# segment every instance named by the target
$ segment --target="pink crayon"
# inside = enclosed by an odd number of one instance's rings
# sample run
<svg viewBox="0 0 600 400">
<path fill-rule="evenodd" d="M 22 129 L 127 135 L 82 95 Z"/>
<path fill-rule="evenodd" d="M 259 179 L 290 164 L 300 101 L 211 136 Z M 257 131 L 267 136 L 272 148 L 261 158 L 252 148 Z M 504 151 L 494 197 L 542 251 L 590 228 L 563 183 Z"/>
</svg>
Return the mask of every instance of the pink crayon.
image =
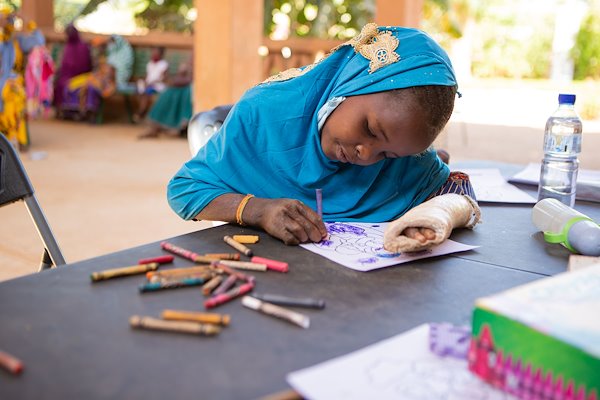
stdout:
<svg viewBox="0 0 600 400">
<path fill-rule="evenodd" d="M 577 400 L 585 400 L 585 388 L 582 384 L 579 388 L 579 389 L 575 398 Z"/>
<path fill-rule="evenodd" d="M 288 263 L 270 259 L 261 257 L 254 256 L 251 258 L 251 262 L 266 264 L 268 269 L 280 272 L 287 272 L 288 270 Z"/>
</svg>

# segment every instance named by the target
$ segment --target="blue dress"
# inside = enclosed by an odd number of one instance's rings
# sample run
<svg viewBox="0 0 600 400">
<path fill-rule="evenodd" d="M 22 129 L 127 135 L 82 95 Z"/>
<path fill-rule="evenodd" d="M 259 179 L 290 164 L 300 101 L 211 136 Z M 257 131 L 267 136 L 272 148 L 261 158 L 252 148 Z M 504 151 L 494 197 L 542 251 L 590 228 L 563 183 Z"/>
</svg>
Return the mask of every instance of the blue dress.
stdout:
<svg viewBox="0 0 600 400">
<path fill-rule="evenodd" d="M 421 155 L 382 160 L 370 166 L 353 165 L 327 159 L 321 148 L 317 114 L 327 101 L 336 97 L 346 97 L 422 85 L 456 86 L 456 82 L 451 63 L 445 52 L 427 35 L 419 30 L 396 27 L 378 27 L 369 23 L 358 36 L 334 50 L 323 60 L 303 68 L 288 70 L 248 90 L 236 104 L 219 130 L 199 152 L 179 170 L 168 184 L 168 201 L 175 212 L 185 219 L 192 219 L 216 197 L 229 193 L 251 194 L 265 198 L 295 198 L 316 209 L 315 188 L 321 188 L 323 196 L 323 220 L 328 221 L 349 221 L 380 222 L 395 219 L 423 201 L 442 186 L 449 176 L 449 170 L 432 149 Z"/>
</svg>

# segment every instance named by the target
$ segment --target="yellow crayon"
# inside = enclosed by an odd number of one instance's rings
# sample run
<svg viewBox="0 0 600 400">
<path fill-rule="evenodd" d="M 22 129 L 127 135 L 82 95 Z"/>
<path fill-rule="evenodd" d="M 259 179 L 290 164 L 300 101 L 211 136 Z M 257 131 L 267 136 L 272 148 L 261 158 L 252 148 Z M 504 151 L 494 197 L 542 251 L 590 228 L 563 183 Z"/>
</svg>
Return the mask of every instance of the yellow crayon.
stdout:
<svg viewBox="0 0 600 400">
<path fill-rule="evenodd" d="M 259 240 L 259 236 L 257 235 L 233 235 L 233 239 L 238 242 L 240 243 L 247 244 L 254 244 L 258 242 Z"/>
<path fill-rule="evenodd" d="M 226 314 L 211 313 L 195 312 L 188 311 L 170 310 L 168 309 L 163 311 L 161 317 L 166 320 L 192 321 L 194 322 L 207 323 L 219 325 L 229 325 L 230 321 L 230 315 Z"/>
<path fill-rule="evenodd" d="M 143 264 L 119 268 L 111 269 L 106 270 L 92 273 L 90 277 L 93 282 L 124 276 L 140 274 L 150 271 L 155 271 L 159 267 L 159 263 L 151 263 L 147 264 Z"/>
</svg>

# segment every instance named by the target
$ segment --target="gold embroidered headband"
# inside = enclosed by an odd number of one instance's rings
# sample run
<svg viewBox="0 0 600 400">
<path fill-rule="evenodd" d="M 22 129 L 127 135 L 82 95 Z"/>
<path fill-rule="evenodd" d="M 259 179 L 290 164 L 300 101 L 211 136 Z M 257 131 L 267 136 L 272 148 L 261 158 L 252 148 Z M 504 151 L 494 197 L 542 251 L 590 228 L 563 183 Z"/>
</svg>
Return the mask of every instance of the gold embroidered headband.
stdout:
<svg viewBox="0 0 600 400">
<path fill-rule="evenodd" d="M 316 65 L 343 46 L 351 45 L 356 53 L 359 53 L 369 61 L 369 73 L 372 73 L 383 67 L 394 63 L 400 60 L 400 56 L 395 51 L 399 44 L 399 40 L 389 31 L 379 32 L 377 23 L 369 23 L 363 27 L 360 33 L 346 42 L 335 47 L 321 60 L 307 66 L 303 69 L 299 68 L 291 68 L 281 72 L 266 79 L 263 83 L 265 83 L 288 80 L 306 73 L 312 69 Z"/>
</svg>

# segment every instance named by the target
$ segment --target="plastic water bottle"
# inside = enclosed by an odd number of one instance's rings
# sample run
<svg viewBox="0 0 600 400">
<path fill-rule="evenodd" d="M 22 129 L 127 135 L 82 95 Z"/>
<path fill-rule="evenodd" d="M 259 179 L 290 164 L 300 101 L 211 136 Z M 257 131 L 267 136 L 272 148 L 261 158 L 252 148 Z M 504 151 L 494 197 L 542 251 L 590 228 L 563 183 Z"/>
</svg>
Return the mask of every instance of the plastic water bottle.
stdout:
<svg viewBox="0 0 600 400">
<path fill-rule="evenodd" d="M 574 107 L 576 96 L 572 94 L 559 94 L 559 107 L 549 118 L 546 123 L 544 139 L 544 157 L 542 162 L 538 195 L 538 200 L 546 198 L 554 198 L 570 207 L 574 206 L 576 194 L 576 183 L 579 164 L 578 155 L 581 151 L 582 131 L 582 123 Z"/>
<path fill-rule="evenodd" d="M 557 243 L 561 244 L 573 252 L 589 256 L 600 256 L 600 226 L 587 216 L 564 204 L 553 198 L 548 198 L 539 201 L 532 209 L 532 222 L 538 229 L 544 233 L 544 239 L 549 243 Z"/>
</svg>

